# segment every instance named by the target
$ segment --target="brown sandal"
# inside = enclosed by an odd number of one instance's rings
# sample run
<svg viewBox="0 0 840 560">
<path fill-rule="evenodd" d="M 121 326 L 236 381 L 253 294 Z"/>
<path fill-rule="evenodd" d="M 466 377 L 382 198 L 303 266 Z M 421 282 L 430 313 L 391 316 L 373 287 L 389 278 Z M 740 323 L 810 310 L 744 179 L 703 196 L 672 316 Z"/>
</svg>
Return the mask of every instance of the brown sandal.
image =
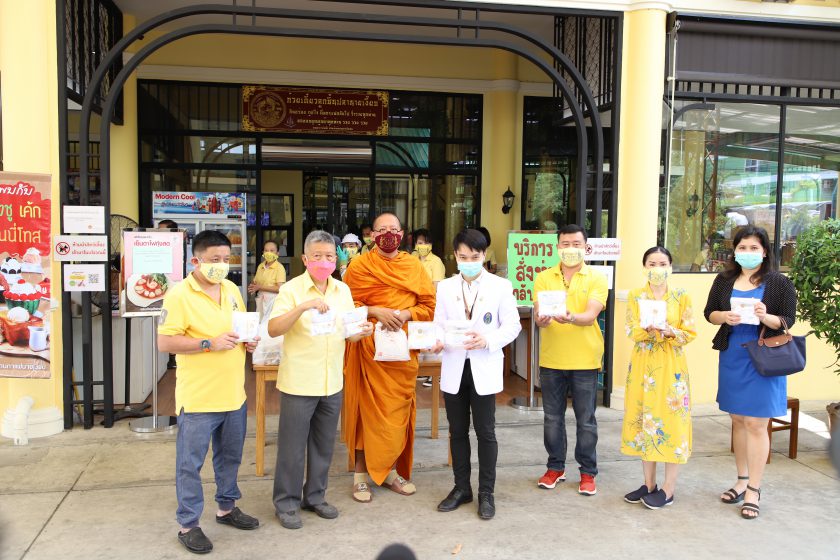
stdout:
<svg viewBox="0 0 840 560">
<path fill-rule="evenodd" d="M 373 495 L 369 486 L 366 482 L 359 482 L 361 483 L 354 484 L 352 497 L 354 501 L 361 503 L 369 503 L 372 501 Z"/>
<path fill-rule="evenodd" d="M 398 475 L 390 484 L 384 483 L 382 486 L 387 488 L 396 493 L 407 496 L 415 494 L 417 490 L 415 485 L 409 481 Z"/>
</svg>

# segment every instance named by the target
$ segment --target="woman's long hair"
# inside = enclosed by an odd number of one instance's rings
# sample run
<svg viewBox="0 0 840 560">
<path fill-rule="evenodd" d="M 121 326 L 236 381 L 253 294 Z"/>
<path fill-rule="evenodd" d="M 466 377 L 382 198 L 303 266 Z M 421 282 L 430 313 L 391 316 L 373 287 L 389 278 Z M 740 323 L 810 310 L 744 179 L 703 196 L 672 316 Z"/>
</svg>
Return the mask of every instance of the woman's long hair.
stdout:
<svg viewBox="0 0 840 560">
<path fill-rule="evenodd" d="M 776 270 L 776 265 L 769 238 L 767 231 L 763 228 L 751 225 L 747 225 L 738 230 L 733 241 L 733 249 L 737 247 L 743 239 L 750 237 L 754 237 L 758 239 L 766 254 L 761 265 L 755 273 L 750 277 L 750 281 L 755 285 L 760 284 L 766 275 L 771 272 Z M 723 277 L 729 280 L 735 279 L 742 273 L 742 266 L 735 261 L 734 249 L 730 258 L 725 271 L 721 273 Z"/>
</svg>

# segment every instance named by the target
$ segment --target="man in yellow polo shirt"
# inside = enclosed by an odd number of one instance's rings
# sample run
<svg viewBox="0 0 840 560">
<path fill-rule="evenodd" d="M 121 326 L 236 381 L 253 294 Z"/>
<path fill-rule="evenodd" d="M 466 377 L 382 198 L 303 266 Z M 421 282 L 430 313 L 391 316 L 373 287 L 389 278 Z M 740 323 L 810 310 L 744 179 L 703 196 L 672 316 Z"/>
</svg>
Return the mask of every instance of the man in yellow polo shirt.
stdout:
<svg viewBox="0 0 840 560">
<path fill-rule="evenodd" d="M 257 529 L 259 521 L 241 511 L 234 503 L 242 497 L 237 482 L 246 430 L 247 416 L 244 376 L 246 351 L 253 352 L 257 343 L 239 344 L 237 334 L 232 332 L 234 311 L 246 311 L 238 286 L 225 279 L 229 270 L 231 243 L 225 235 L 217 231 L 207 230 L 196 235 L 192 245 L 194 271 L 182 282 L 170 289 L 165 298 L 159 327 L 158 346 L 160 351 L 176 354 L 178 363 L 175 395 L 178 414 L 178 431 L 176 447 L 176 490 L 178 505 L 176 517 L 180 525 L 179 540 L 192 553 L 208 553 L 214 547 L 199 526 L 203 505 L 203 490 L 200 474 L 211 440 L 213 444 L 213 464 L 217 486 L 216 499 L 218 506 L 216 521 L 240 529 Z"/>
<path fill-rule="evenodd" d="M 579 466 L 581 478 L 578 493 L 591 496 L 596 493 L 595 478 L 597 474 L 596 446 L 598 437 L 595 413 L 597 390 L 597 379 L 604 351 L 604 340 L 596 319 L 607 303 L 608 289 L 606 278 L 584 263 L 584 254 L 587 238 L 585 229 L 572 223 L 558 230 L 558 251 L 561 264 L 537 274 L 533 291 L 537 326 L 541 328 L 540 351 L 540 376 L 544 413 L 544 443 L 548 454 L 547 471 L 538 481 L 538 486 L 545 489 L 554 488 L 559 481 L 564 481 L 567 444 L 565 424 L 566 396 L 571 391 L 577 431 L 575 458 Z M 539 315 L 539 293 L 562 290 L 566 296 L 566 314 L 561 316 Z"/>
<path fill-rule="evenodd" d="M 445 266 L 442 260 L 432 252 L 432 240 L 431 235 L 428 229 L 419 229 L 414 232 L 413 238 L 415 245 L 412 255 L 416 256 L 421 262 L 430 278 L 435 285 L 446 278 Z"/>
<path fill-rule="evenodd" d="M 277 516 L 284 528 L 297 529 L 303 527 L 299 509 L 311 510 L 324 519 L 336 519 L 339 510 L 325 501 L 329 469 L 332 460 L 337 426 L 342 405 L 345 338 L 343 314 L 354 310 L 355 306 L 349 287 L 331 276 L 335 269 L 337 260 L 336 246 L 332 234 L 317 230 L 308 234 L 304 244 L 303 260 L 307 271 L 282 286 L 275 301 L 268 327 L 269 334 L 274 337 L 284 335 L 284 351 L 279 366 L 277 385 L 279 391 L 280 407 L 273 500 Z M 364 316 L 360 333 L 346 339 L 357 342 L 374 331 L 372 325 Z M 306 468 L 306 481 L 304 486 L 304 468 Z"/>
<path fill-rule="evenodd" d="M 279 255 L 279 246 L 275 240 L 266 240 L 263 246 L 262 262 L 257 268 L 253 281 L 248 287 L 248 293 L 254 294 L 257 304 L 257 310 L 261 316 L 271 310 L 271 306 L 281 285 L 286 281 L 286 272 L 284 266 L 278 261 Z"/>
</svg>

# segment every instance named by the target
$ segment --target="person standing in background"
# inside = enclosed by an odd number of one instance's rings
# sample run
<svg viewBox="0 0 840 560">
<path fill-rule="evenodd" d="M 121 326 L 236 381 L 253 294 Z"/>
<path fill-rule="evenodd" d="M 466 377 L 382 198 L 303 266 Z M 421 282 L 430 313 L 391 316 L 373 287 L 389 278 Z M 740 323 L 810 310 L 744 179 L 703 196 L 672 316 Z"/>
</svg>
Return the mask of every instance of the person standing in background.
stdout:
<svg viewBox="0 0 840 560">
<path fill-rule="evenodd" d="M 271 310 L 271 306 L 280 288 L 286 280 L 286 274 L 284 266 L 278 261 L 279 255 L 279 246 L 274 240 L 266 240 L 263 246 L 262 261 L 258 267 L 252 283 L 247 288 L 249 294 L 254 295 L 260 317 Z"/>
<path fill-rule="evenodd" d="M 341 239 L 341 246 L 346 256 L 346 261 L 342 265 L 340 272 L 341 277 L 343 278 L 347 268 L 352 261 L 359 256 L 362 245 L 361 241 L 357 235 L 353 233 L 348 233 Z"/>
<path fill-rule="evenodd" d="M 479 227 L 476 229 L 483 234 L 487 243 L 487 249 L 485 259 L 484 266 L 491 274 L 495 274 L 497 270 L 497 262 L 494 250 L 491 245 L 491 237 L 487 227 Z"/>
<path fill-rule="evenodd" d="M 436 255 L 432 252 L 433 246 L 433 242 L 430 234 L 427 229 L 419 229 L 415 231 L 413 236 L 415 245 L 412 254 L 420 260 L 433 283 L 436 284 L 445 278 L 445 267 L 443 261 Z"/>
<path fill-rule="evenodd" d="M 362 242 L 362 246 L 360 254 L 365 254 L 370 251 L 376 246 L 373 240 L 372 233 L 373 229 L 371 224 L 366 223 L 361 225 Z"/>
</svg>

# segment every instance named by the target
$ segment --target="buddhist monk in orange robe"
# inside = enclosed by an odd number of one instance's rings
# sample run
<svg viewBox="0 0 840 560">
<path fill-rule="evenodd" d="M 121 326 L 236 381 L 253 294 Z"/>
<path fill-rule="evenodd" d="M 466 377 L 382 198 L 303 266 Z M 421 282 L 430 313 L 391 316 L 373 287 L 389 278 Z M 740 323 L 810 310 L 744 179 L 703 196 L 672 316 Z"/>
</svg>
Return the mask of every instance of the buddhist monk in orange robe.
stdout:
<svg viewBox="0 0 840 560">
<path fill-rule="evenodd" d="M 368 475 L 377 484 L 404 495 L 412 495 L 417 489 L 410 481 L 412 467 L 416 404 L 416 382 L 418 371 L 417 351 L 410 352 L 410 361 L 394 362 L 375 361 L 375 339 L 370 337 L 359 342 L 348 344 L 345 357 L 344 419 L 350 469 L 355 471 L 353 498 L 364 504 L 373 498 L 367 479 Z M 399 250 L 403 228 L 394 214 L 383 214 L 375 220 L 373 230 L 374 250 L 357 257 L 347 271 L 343 281 L 350 287 L 356 306 L 367 306 L 370 320 L 389 330 L 407 329 L 405 325 L 409 321 L 432 321 L 434 316 L 435 294 L 433 285 L 419 260 Z"/>
</svg>

